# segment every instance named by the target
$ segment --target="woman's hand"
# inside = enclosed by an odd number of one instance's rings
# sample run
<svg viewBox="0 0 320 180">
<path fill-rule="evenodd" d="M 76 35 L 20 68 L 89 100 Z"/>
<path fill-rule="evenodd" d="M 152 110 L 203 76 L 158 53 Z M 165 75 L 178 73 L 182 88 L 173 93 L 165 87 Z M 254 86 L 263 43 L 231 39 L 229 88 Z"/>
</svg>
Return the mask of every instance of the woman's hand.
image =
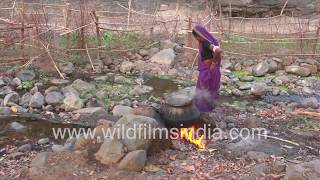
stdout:
<svg viewBox="0 0 320 180">
<path fill-rule="evenodd" d="M 217 62 L 212 62 L 210 66 L 210 70 L 211 70 L 215 69 L 216 63 Z"/>
</svg>

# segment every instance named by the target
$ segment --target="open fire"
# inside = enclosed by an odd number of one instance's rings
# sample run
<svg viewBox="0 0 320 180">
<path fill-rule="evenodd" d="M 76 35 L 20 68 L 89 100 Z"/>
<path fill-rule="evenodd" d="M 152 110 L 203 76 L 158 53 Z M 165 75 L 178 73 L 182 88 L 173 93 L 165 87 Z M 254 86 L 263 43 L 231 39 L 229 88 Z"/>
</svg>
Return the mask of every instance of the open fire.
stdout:
<svg viewBox="0 0 320 180">
<path fill-rule="evenodd" d="M 191 143 L 195 145 L 200 149 L 204 149 L 206 146 L 204 138 L 205 136 L 203 134 L 199 136 L 197 133 L 195 125 L 190 128 L 181 128 L 180 131 L 180 138 L 183 139 L 184 139 Z"/>
</svg>

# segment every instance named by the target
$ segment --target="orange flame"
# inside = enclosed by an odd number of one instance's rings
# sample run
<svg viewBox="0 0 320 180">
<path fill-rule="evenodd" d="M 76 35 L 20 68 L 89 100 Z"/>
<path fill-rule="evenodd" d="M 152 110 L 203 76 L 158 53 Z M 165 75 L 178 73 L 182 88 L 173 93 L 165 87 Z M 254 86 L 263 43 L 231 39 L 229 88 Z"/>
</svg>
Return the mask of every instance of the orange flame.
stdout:
<svg viewBox="0 0 320 180">
<path fill-rule="evenodd" d="M 194 144 L 199 148 L 202 149 L 204 149 L 206 145 L 205 144 L 203 138 L 204 140 L 204 135 L 201 135 L 199 138 L 195 138 L 195 128 L 196 130 L 195 126 L 190 127 L 192 128 L 181 128 L 180 135 L 180 136 L 182 139 L 186 139 L 188 141 Z"/>
</svg>

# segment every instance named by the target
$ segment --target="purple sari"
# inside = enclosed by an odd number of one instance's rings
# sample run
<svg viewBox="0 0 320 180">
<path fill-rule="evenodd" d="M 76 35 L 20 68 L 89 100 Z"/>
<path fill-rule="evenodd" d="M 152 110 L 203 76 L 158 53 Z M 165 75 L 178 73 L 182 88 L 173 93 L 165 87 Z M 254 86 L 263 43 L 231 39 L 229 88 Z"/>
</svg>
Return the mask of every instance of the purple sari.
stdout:
<svg viewBox="0 0 320 180">
<path fill-rule="evenodd" d="M 202 50 L 202 45 L 203 44 L 199 43 L 199 51 L 200 57 L 198 60 L 198 67 L 199 73 L 194 100 L 194 102 L 196 106 L 200 112 L 209 112 L 213 110 L 215 105 L 214 103 L 217 98 L 218 98 L 219 94 L 221 74 L 220 69 L 221 63 L 221 59 L 217 60 L 215 68 L 211 70 L 209 66 L 208 65 L 204 63 L 204 59 L 201 56 L 203 49 Z M 213 36 L 208 32 L 204 26 L 200 25 L 195 25 L 194 29 L 197 33 L 199 35 L 210 42 L 215 46 L 219 46 L 219 42 L 218 39 Z"/>
</svg>

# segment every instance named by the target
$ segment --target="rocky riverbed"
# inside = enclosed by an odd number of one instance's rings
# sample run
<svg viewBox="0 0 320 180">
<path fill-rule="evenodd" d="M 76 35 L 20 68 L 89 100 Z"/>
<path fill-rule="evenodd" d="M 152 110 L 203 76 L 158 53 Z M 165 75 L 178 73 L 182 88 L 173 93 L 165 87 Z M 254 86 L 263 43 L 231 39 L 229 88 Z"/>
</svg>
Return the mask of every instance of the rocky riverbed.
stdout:
<svg viewBox="0 0 320 180">
<path fill-rule="evenodd" d="M 69 63 L 60 63 L 59 67 L 68 79 L 59 79 L 47 76 L 43 77 L 40 71 L 31 68 L 0 76 L 0 135 L 0 174 L 7 178 L 48 179 L 62 178 L 67 179 L 110 179 L 114 178 L 161 179 L 187 178 L 208 179 L 255 179 L 259 178 L 280 179 L 320 179 L 319 149 L 320 131 L 319 119 L 320 115 L 320 80 L 318 72 L 320 66 L 317 59 L 305 59 L 296 57 L 251 59 L 242 59 L 234 57 L 225 57 L 222 66 L 222 81 L 221 96 L 213 113 L 203 115 L 205 122 L 221 129 L 224 137 L 216 140 L 207 140 L 205 150 L 200 150 L 192 144 L 182 140 L 161 140 L 129 139 L 122 137 L 104 140 L 100 138 L 103 129 L 129 128 L 141 124 L 148 124 L 152 129 L 164 126 L 159 109 L 165 94 L 178 90 L 182 93 L 192 94 L 198 72 L 190 68 L 187 56 L 188 52 L 179 45 L 168 40 L 160 42 L 159 46 L 127 53 L 116 58 L 106 57 L 94 62 L 95 73 L 92 73 L 91 65 L 80 69 Z M 77 138 L 67 137 L 63 140 L 54 138 L 52 128 L 71 128 L 87 130 L 94 127 L 97 131 L 93 139 L 85 138 L 83 133 Z M 265 128 L 268 132 L 268 138 L 248 137 L 232 138 L 229 133 L 236 128 Z"/>
</svg>

